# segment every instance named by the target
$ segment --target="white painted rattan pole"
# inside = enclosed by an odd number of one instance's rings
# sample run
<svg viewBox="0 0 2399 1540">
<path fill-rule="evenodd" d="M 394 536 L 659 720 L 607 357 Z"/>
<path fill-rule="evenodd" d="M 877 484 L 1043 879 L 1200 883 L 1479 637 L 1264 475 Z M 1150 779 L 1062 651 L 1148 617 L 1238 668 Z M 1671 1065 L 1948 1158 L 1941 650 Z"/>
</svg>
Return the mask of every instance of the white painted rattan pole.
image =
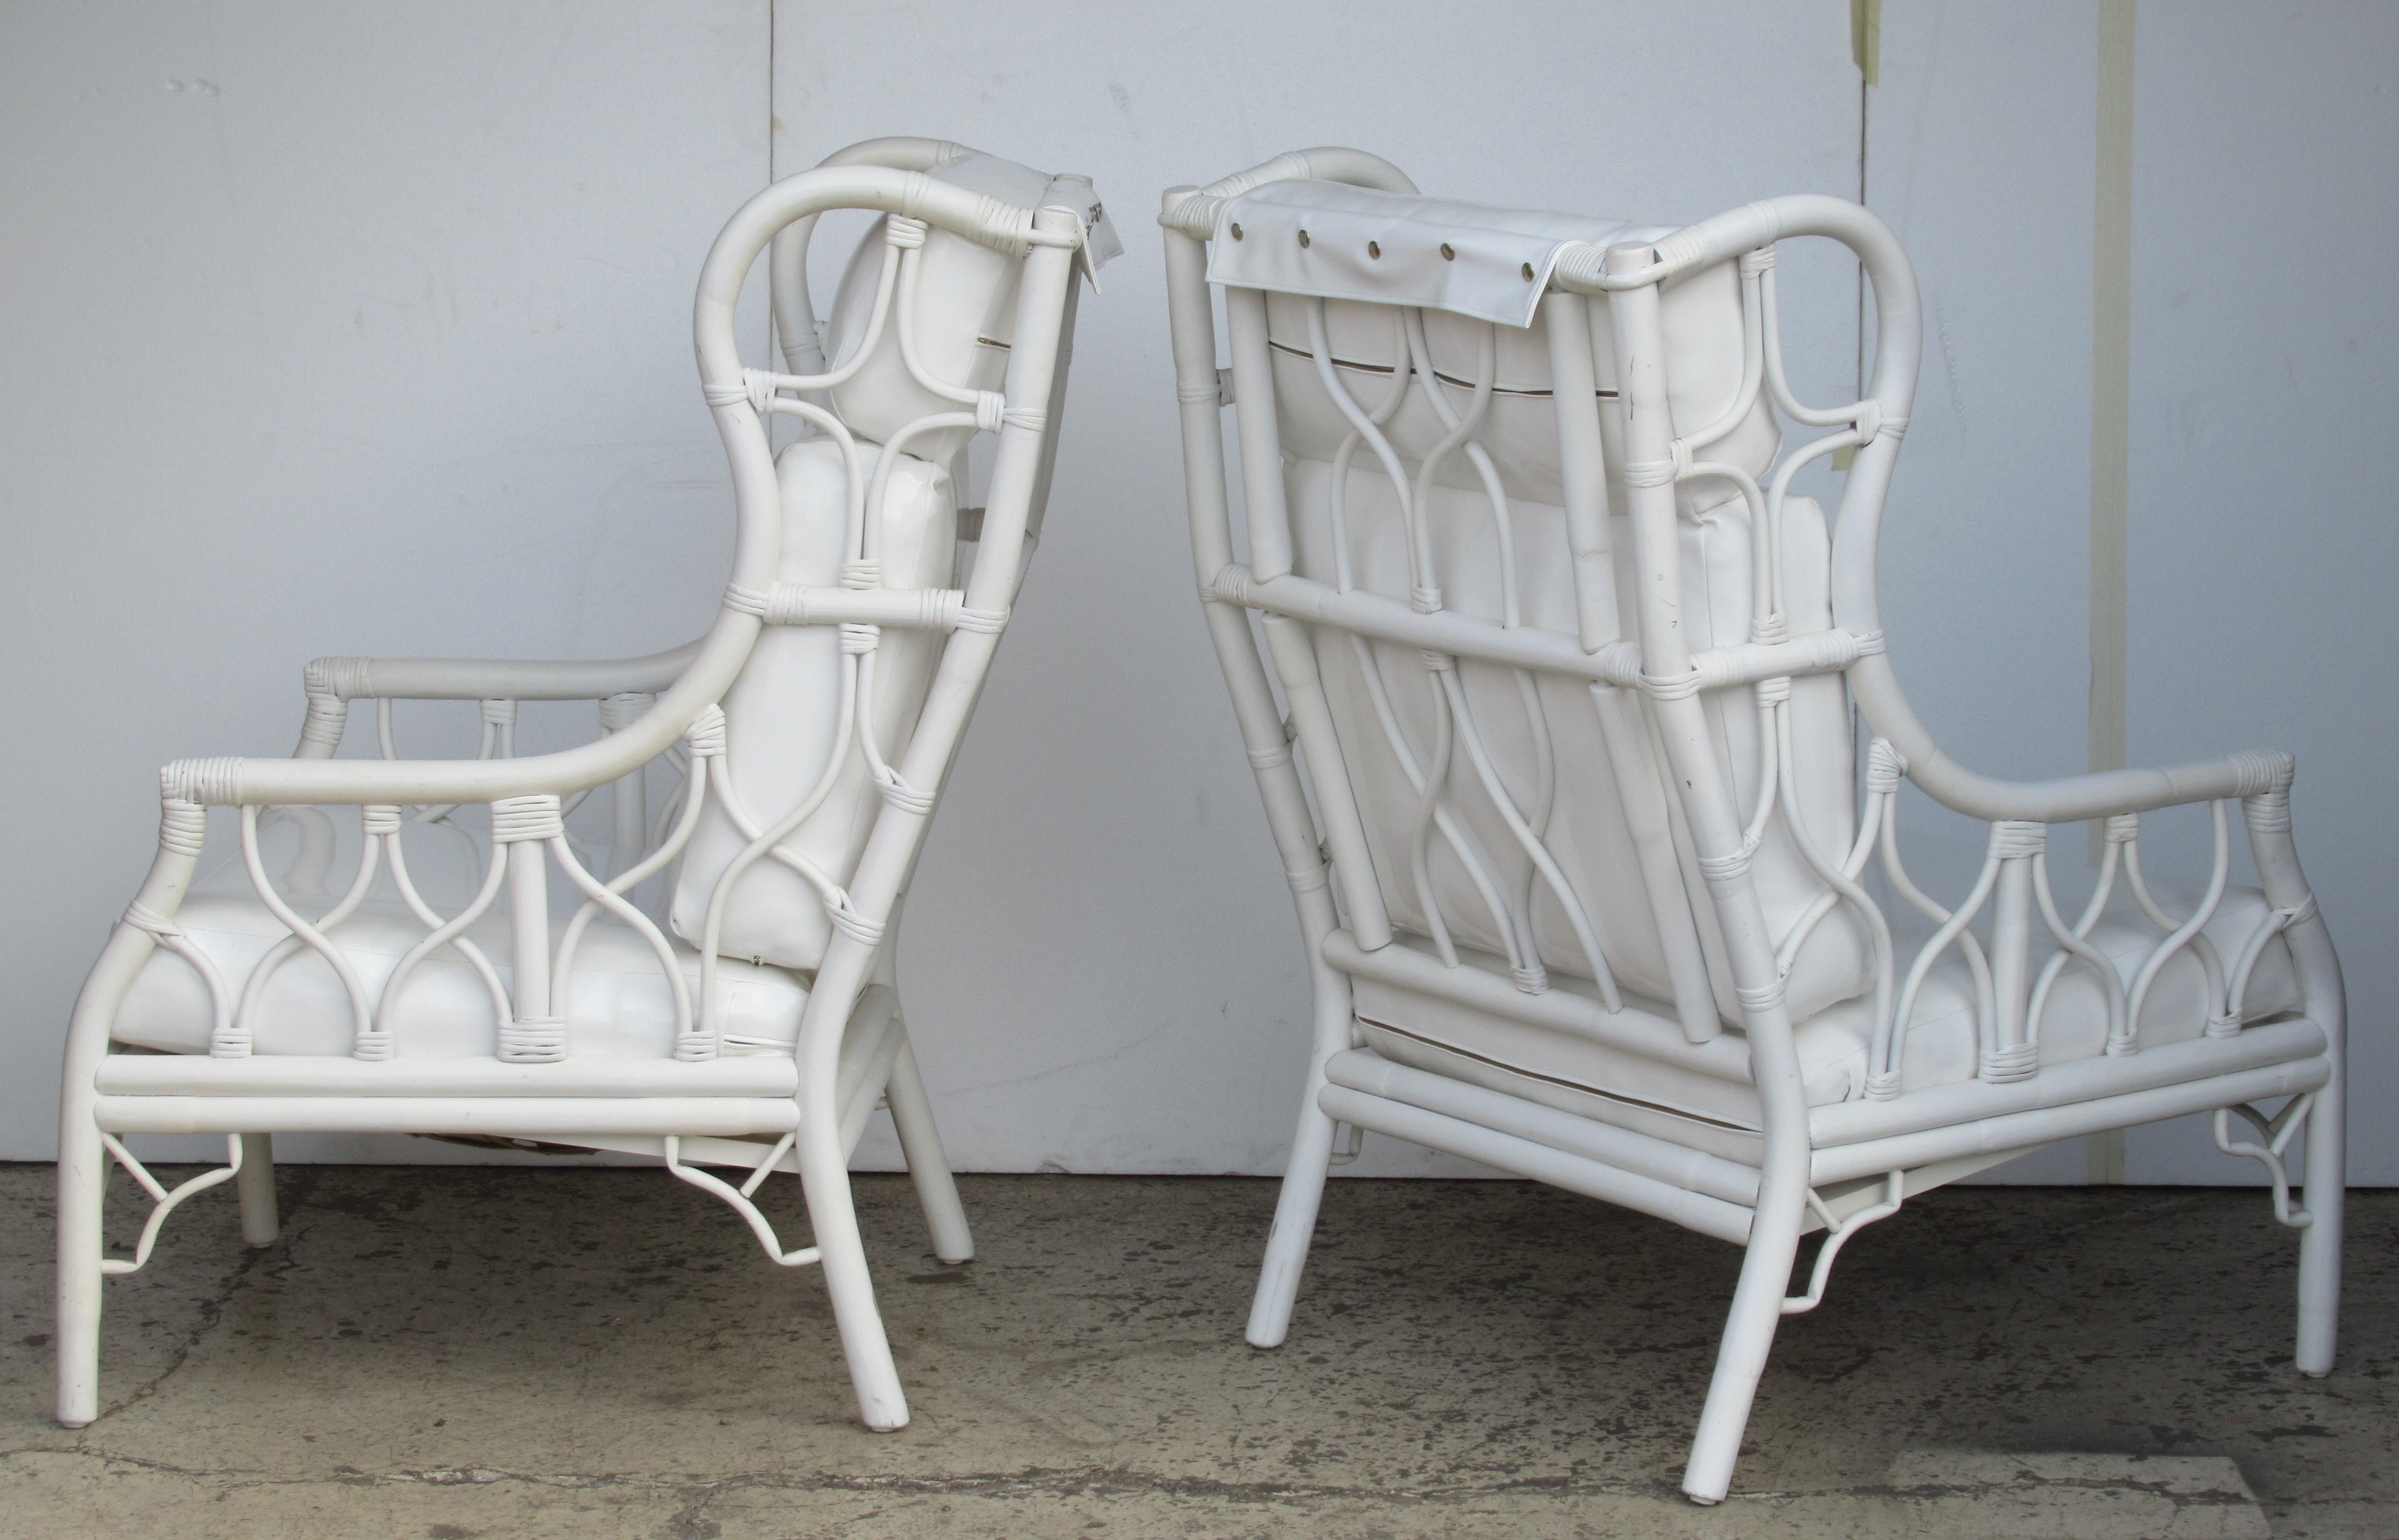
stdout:
<svg viewBox="0 0 2399 1540">
<path fill-rule="evenodd" d="M 839 915 L 801 1020 L 798 1053 L 802 1070 L 801 1122 L 797 1145 L 803 1185 L 861 1416 L 875 1430 L 893 1430 L 907 1425 L 908 1411 L 878 1312 L 855 1216 L 837 1100 L 839 1060 L 849 1015 L 869 978 L 883 932 L 919 848 L 928 812 L 891 803 L 879 815 L 848 887 L 849 915 Z M 985 510 L 983 547 L 966 590 L 970 608 L 999 612 L 1013 599 L 1023 555 L 1023 536 L 1047 429 L 1042 404 L 1048 402 L 1064 304 L 1081 233 L 1076 214 L 1046 208 L 1034 214 L 1004 391 L 1007 407 Z M 945 645 L 916 728 L 897 770 L 910 786 L 937 787 L 970 714 L 998 640 L 997 631 L 960 630 Z M 729 305 L 708 330 L 728 354 L 733 344 Z"/>
<path fill-rule="evenodd" d="M 2243 802 L 2253 857 L 2270 904 L 2278 909 L 2299 909 L 2303 915 L 2283 932 L 2299 981 L 2304 1012 L 2324 1031 L 2332 1072 L 2308 1115 L 2306 1134 L 2305 1205 L 2314 1218 L 2300 1236 L 2296 1364 L 2302 1372 L 2314 1376 L 2328 1374 L 2334 1366 L 2340 1300 L 2345 1198 L 2346 1009 L 2343 978 L 2324 921 L 2317 912 L 2297 858 L 2292 832 L 2287 788 L 2256 795 Z"/>
<path fill-rule="evenodd" d="M 1804 1083 L 1784 1004 L 1774 942 L 1751 879 L 1742 818 L 1716 757 L 1702 702 L 1697 694 L 1672 695 L 1652 687 L 1653 711 L 1715 911 L 1742 1012 L 1761 1112 L 1763 1157 L 1758 1202 L 1719 1355 L 1684 1481 L 1684 1492 L 1703 1504 L 1720 1501 L 1727 1492 L 1752 1401 L 1777 1327 L 1805 1214 L 1809 1155 Z M 1666 396 L 1664 340 L 1658 287 L 1622 288 L 1610 296 L 1625 437 L 1627 503 L 1635 543 L 1636 610 L 1644 673 L 1655 682 L 1680 681 L 1691 672 L 1690 652 L 1680 620 L 1682 587 L 1671 413 Z M 1628 244 L 1606 253 L 1610 275 L 1649 268 L 1658 253 Z"/>
<path fill-rule="evenodd" d="M 903 1021 L 896 1027 L 901 1037 L 886 1090 L 887 1102 L 936 1256 L 946 1263 L 963 1263 L 976 1255 L 972 1234 Z M 1020 591 L 1047 507 L 1062 430 L 1081 286 L 1069 282 L 1064 299 L 1045 415 L 1047 430 L 1026 519 L 1023 549 L 1010 597 L 1010 611 Z M 872 977 L 898 993 L 898 947 L 901 913 L 945 784 L 956 763 L 954 754 L 945 765 L 936 801 L 892 908 Z M 981 701 L 982 681 L 966 716 L 969 727 Z"/>
<path fill-rule="evenodd" d="M 235 1178 L 244 1242 L 256 1249 L 271 1246 L 279 1236 L 279 1216 L 275 1187 L 271 1133 L 263 1132 L 241 1134 L 241 1169 Z"/>
<path fill-rule="evenodd" d="M 769 262 L 770 303 L 779 346 L 791 373 L 806 376 L 826 372 L 806 274 L 806 259 L 817 217 L 810 214 L 778 231 L 772 242 Z M 906 171 L 927 172 L 952 164 L 974 152 L 952 142 L 908 136 L 887 136 L 851 144 L 823 158 L 818 168 L 873 166 Z"/>
<path fill-rule="evenodd" d="M 1169 225 L 1163 232 L 1172 346 L 1181 410 L 1186 488 L 1195 566 L 1202 589 L 1202 609 L 1299 918 L 1311 984 L 1311 1043 L 1297 1123 L 1245 1335 L 1254 1347 L 1274 1347 L 1284 1340 L 1310 1242 L 1333 1150 L 1335 1123 L 1319 1105 L 1327 1059 L 1349 1048 L 1352 1020 L 1350 984 L 1322 956 L 1322 940 L 1336 925 L 1315 827 L 1244 608 L 1207 594 L 1207 580 L 1233 560 L 1213 313 L 1206 278 L 1204 241 Z M 1382 908 L 1369 867 L 1344 865 L 1347 892 L 1368 891 L 1368 913 L 1380 920 Z M 1342 831 L 1356 845 L 1355 861 L 1366 859 L 1362 829 Z M 1169 211 L 1189 195 L 1179 188 L 1165 195 Z M 1389 941 L 1388 920 L 1382 922 L 1377 945 Z"/>
<path fill-rule="evenodd" d="M 114 929 L 79 995 L 69 1026 L 62 1067 L 59 1161 L 58 1253 L 56 1290 L 58 1348 L 57 1418 L 66 1427 L 86 1426 L 98 1416 L 98 1359 L 103 1275 L 102 1208 L 109 1158 L 95 1116 L 97 1070 L 107 1052 L 110 1028 L 125 994 L 158 943 L 145 924 L 174 913 L 193 877 L 205 831 L 205 810 L 193 803 L 169 798 L 163 802 L 158 852 L 124 920 Z"/>
<path fill-rule="evenodd" d="M 926 1218 L 935 1255 L 945 1263 L 957 1264 L 972 1261 L 976 1250 L 971 1233 L 911 1044 L 906 1038 L 903 1034 L 886 1088 L 890 1112 L 915 1191 Z"/>
<path fill-rule="evenodd" d="M 1324 180 L 1412 196 L 1418 189 L 1400 169 L 1379 156 L 1347 147 L 1330 146 L 1284 153 L 1256 167 L 1198 189 L 1170 189 L 1160 223 L 1165 227 L 1205 242 L 1211 236 L 1216 209 L 1222 202 L 1270 182 L 1295 179 Z"/>
<path fill-rule="evenodd" d="M 1616 558 L 1608 534 L 1608 504 L 1589 299 L 1579 293 L 1552 290 L 1541 303 L 1557 417 L 1564 505 L 1573 566 L 1579 643 L 1586 654 L 1596 655 L 1623 640 L 1616 589 Z M 1594 684 L 1592 695 L 1668 973 L 1673 1002 L 1688 1041 L 1701 1044 L 1718 1035 L 1719 1022 L 1704 956 L 1671 837 L 1663 790 L 1637 746 L 1646 736 L 1639 700 L 1620 689 Z"/>
<path fill-rule="evenodd" d="M 328 656 L 311 660 L 303 673 L 312 706 L 320 698 L 336 705 L 353 699 L 435 699 L 596 700 L 619 693 L 657 693 L 673 684 L 698 655 L 705 637 L 658 654 L 622 659 L 568 660 Z"/>
</svg>

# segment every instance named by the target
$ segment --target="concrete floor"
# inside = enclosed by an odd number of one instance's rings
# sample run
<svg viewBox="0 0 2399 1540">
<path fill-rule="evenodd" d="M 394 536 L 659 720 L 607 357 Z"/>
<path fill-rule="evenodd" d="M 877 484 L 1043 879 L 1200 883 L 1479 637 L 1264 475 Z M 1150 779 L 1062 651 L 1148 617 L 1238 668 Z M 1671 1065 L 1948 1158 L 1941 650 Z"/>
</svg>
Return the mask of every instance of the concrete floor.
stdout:
<svg viewBox="0 0 2399 1540">
<path fill-rule="evenodd" d="M 12 1535 L 471 1536 L 1238 1536 L 2373 1535 L 2399 1534 L 2399 1193 L 2356 1195 L 2341 1370 L 2314 1383 L 2288 1369 L 2294 1248 L 2257 1192 L 1950 1188 L 1852 1242 L 1823 1308 L 1784 1323 L 1728 1503 L 1699 1510 L 1674 1493 L 1738 1257 L 1721 1244 L 1553 1191 L 1512 1183 L 1336 1182 L 1288 1347 L 1254 1353 L 1239 1333 L 1275 1188 L 1263 1181 L 988 1177 L 965 1182 L 983 1260 L 954 1269 L 928 1257 L 904 1178 L 861 1178 L 861 1209 L 915 1422 L 897 1436 L 859 1426 L 819 1281 L 766 1264 L 733 1215 L 653 1170 L 294 1168 L 280 1172 L 286 1237 L 256 1253 L 239 1244 L 229 1189 L 179 1212 L 144 1274 L 110 1282 L 102 1420 L 79 1433 L 48 1423 L 50 1172 L 0 1167 L 0 1533 Z M 111 1227 L 129 1238 L 137 1214 L 120 1199 Z"/>
</svg>

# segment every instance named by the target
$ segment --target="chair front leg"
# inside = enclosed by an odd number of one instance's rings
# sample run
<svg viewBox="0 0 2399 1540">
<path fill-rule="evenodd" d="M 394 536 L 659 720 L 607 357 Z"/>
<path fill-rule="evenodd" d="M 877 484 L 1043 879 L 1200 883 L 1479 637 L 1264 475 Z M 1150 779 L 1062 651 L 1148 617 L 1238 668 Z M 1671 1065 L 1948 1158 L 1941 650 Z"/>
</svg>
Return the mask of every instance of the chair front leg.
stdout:
<svg viewBox="0 0 2399 1540">
<path fill-rule="evenodd" d="M 2313 1221 L 2300 1236 L 2296 1365 L 2302 1373 L 2318 1378 L 2329 1374 L 2335 1366 L 2341 1289 L 2345 1188 L 2342 1069 L 2337 1065 L 2332 1079 L 2317 1091 L 2308 1131 L 2304 1200 Z"/>
<path fill-rule="evenodd" d="M 1804 1221 L 1807 1188 L 1804 1164 L 1791 1191 L 1779 1191 L 1770 1175 L 1762 1187 L 1741 1273 L 1683 1483 L 1684 1493 L 1700 1504 L 1717 1504 L 1727 1495 L 1742 1439 L 1782 1311 Z"/>
<path fill-rule="evenodd" d="M 98 1360 L 103 1278 L 103 1211 L 109 1160 L 97 1119 L 97 1074 L 106 1054 L 116 1010 L 163 934 L 172 933 L 172 918 L 193 876 L 205 831 L 205 811 L 199 805 L 169 796 L 163 804 L 158 853 L 124 921 L 112 933 L 79 994 L 69 1023 L 62 1066 L 59 1136 L 56 1299 L 57 1319 L 57 1421 L 69 1427 L 86 1426 L 99 1415 Z"/>
<path fill-rule="evenodd" d="M 2296 1367 L 2304 1374 L 2319 1377 L 2331 1373 L 2336 1362 L 2345 1218 L 2345 1000 L 2338 968 L 2322 920 L 2312 918 L 2289 935 L 2310 1016 L 2324 1029 L 2332 1046 L 2332 1074 L 2317 1091 L 2307 1115 L 2304 1201 L 2311 1221 L 2300 1234 Z"/>
<path fill-rule="evenodd" d="M 88 1425 L 99 1416 L 98 1364 L 102 1300 L 102 1221 L 108 1161 L 94 1117 L 94 1100 L 87 1075 L 83 1096 L 71 1092 L 62 1100 L 58 1169 L 57 1257 L 57 1421 L 71 1429 Z"/>
<path fill-rule="evenodd" d="M 909 1412 L 879 1312 L 858 1224 L 841 1126 L 837 1092 L 840 1057 L 847 1022 L 872 963 L 847 936 L 835 936 L 804 1013 L 798 1045 L 801 1072 L 800 1117 L 795 1148 L 804 1195 L 831 1304 L 862 1420 L 874 1431 L 895 1431 L 907 1425 Z"/>
</svg>

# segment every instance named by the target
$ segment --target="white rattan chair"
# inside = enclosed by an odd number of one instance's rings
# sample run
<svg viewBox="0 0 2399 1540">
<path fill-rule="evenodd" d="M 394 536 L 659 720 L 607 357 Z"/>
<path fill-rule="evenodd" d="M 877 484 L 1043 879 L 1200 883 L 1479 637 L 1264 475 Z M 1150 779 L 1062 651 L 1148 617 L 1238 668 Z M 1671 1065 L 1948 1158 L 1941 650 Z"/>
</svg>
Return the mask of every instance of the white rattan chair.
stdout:
<svg viewBox="0 0 2399 1540">
<path fill-rule="evenodd" d="M 2267 1164 L 2277 1218 L 2301 1229 L 2297 1368 L 2323 1375 L 2333 1363 L 2342 1222 L 2342 982 L 2289 833 L 2290 758 L 2270 753 L 2019 785 L 1979 777 L 1943 756 L 1903 696 L 1877 617 L 1877 533 L 1917 377 L 1920 316 L 1907 257 L 1872 213 L 1830 196 L 1779 197 L 1680 230 L 1425 200 L 1387 163 L 1351 150 L 1309 150 L 1165 200 L 1165 239 L 1192 537 L 1203 604 L 1301 921 L 1315 992 L 1313 1047 L 1299 1125 L 1247 1333 L 1262 1348 L 1283 1341 L 1329 1163 L 1373 1129 L 1623 1205 L 1747 1248 L 1684 1489 L 1702 1503 L 1723 1498 L 1778 1317 L 1815 1306 L 1841 1243 L 1923 1191 L 2049 1142 L 2188 1113 L 2213 1111 L 2218 1145 Z M 1864 399 L 1825 411 L 1795 400 L 1782 367 L 1774 269 L 1778 239 L 1826 236 L 1855 251 L 1873 287 L 1876 358 Z M 1988 827 L 1987 853 L 1961 899 L 1925 895 L 1901 865 L 1894 810 L 1899 777 Z M 2169 909 L 2138 862 L 2140 815 L 2189 804 L 2213 823 L 2213 872 L 2187 908 Z M 2094 894 L 2071 918 L 2053 896 L 2046 826 L 2082 819 L 2104 830 Z M 1835 520 L 1789 488 L 1801 466 L 1850 451 Z M 1218 409 L 1235 408 L 1246 561 L 1237 561 Z M 2236 798 L 2263 890 L 2228 883 Z M 2306 1209 L 2293 1206 L 2282 1157 L 2306 1125 Z M 1222 286 L 1231 368 L 1218 369 L 1210 285 Z M 1798 1242 L 1826 1233 L 1794 1292 Z M 1859 775 L 1850 709 L 1873 736 Z M 1782 424 L 1823 430 L 1783 453 Z"/>
<path fill-rule="evenodd" d="M 703 638 L 666 655 L 607 663 L 322 658 L 306 669 L 307 715 L 295 758 L 183 760 L 165 768 L 159 855 L 82 990 L 66 1045 L 61 1129 L 58 1419 L 77 1426 L 96 1417 L 102 1277 L 141 1267 L 169 1210 L 207 1186 L 236 1182 L 248 1239 L 265 1245 L 277 1233 L 269 1138 L 276 1129 L 499 1136 L 644 1154 L 736 1209 L 778 1263 L 821 1263 L 864 1422 L 884 1430 L 908 1421 L 850 1204 L 847 1162 L 871 1112 L 887 1099 L 941 1258 L 963 1262 L 973 1247 L 900 1015 L 890 934 L 930 816 L 1014 602 L 1045 507 L 1066 375 L 1078 275 L 1118 250 L 1091 188 L 933 140 L 861 143 L 752 198 L 715 241 L 700 277 L 694 321 L 702 387 L 731 462 L 739 534 L 723 609 Z M 393 751 L 393 700 L 481 701 L 482 758 L 411 763 Z M 806 292 L 807 241 L 821 213 L 877 212 L 821 333 Z M 603 737 L 562 753 L 512 757 L 516 701 L 598 700 Z M 229 1162 L 169 1191 L 119 1139 L 142 1132 L 225 1133 Z M 767 244 L 785 373 L 742 367 L 734 312 L 747 275 Z M 427 824 L 453 834 L 490 824 L 462 905 L 447 914 L 427 898 Z M 112 1158 L 155 1202 L 131 1258 L 104 1256 L 102 1209 Z M 753 1197 L 773 1171 L 798 1171 L 816 1244 L 789 1250 Z M 240 891 L 194 886 L 210 807 L 238 819 Z M 612 788 L 614 844 L 605 858 L 579 855 L 564 817 L 599 788 Z M 383 759 L 334 758 L 353 700 L 375 702 Z M 984 507 L 959 508 L 969 439 L 996 435 Z M 301 849 L 278 881 L 262 855 L 262 822 L 296 826 Z M 359 815 L 354 875 L 327 890 L 342 806 Z M 644 770 L 663 758 L 682 780 L 654 818 L 644 804 Z M 799 438 L 774 452 L 773 415 L 800 418 Z"/>
</svg>

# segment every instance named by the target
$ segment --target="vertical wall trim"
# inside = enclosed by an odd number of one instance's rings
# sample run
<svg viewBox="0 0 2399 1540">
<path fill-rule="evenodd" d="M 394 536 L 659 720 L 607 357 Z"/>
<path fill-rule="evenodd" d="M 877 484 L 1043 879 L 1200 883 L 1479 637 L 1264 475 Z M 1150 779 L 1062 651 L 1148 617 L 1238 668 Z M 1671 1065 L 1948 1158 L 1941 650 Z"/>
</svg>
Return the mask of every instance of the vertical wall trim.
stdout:
<svg viewBox="0 0 2399 1540">
<path fill-rule="evenodd" d="M 766 18 L 766 184 L 771 185 L 777 179 L 777 143 L 779 118 L 776 110 L 777 72 L 776 68 L 777 10 L 779 0 L 764 0 Z M 766 346 L 761 356 L 770 369 L 789 367 L 782 363 L 770 304 L 767 308 Z"/>
<path fill-rule="evenodd" d="M 2087 720 L 2090 769 L 2121 769 L 2126 762 L 2128 458 L 2132 284 L 2132 221 L 2135 0 L 2100 0 L 2098 11 L 2094 257 L 2089 594 L 2090 687 Z M 2124 1135 L 2118 1129 L 2089 1140 L 2087 1179 L 2092 1183 L 2121 1183 L 2125 1179 Z M 2095 857 L 2103 832 L 2095 821 L 2089 830 Z"/>
</svg>

